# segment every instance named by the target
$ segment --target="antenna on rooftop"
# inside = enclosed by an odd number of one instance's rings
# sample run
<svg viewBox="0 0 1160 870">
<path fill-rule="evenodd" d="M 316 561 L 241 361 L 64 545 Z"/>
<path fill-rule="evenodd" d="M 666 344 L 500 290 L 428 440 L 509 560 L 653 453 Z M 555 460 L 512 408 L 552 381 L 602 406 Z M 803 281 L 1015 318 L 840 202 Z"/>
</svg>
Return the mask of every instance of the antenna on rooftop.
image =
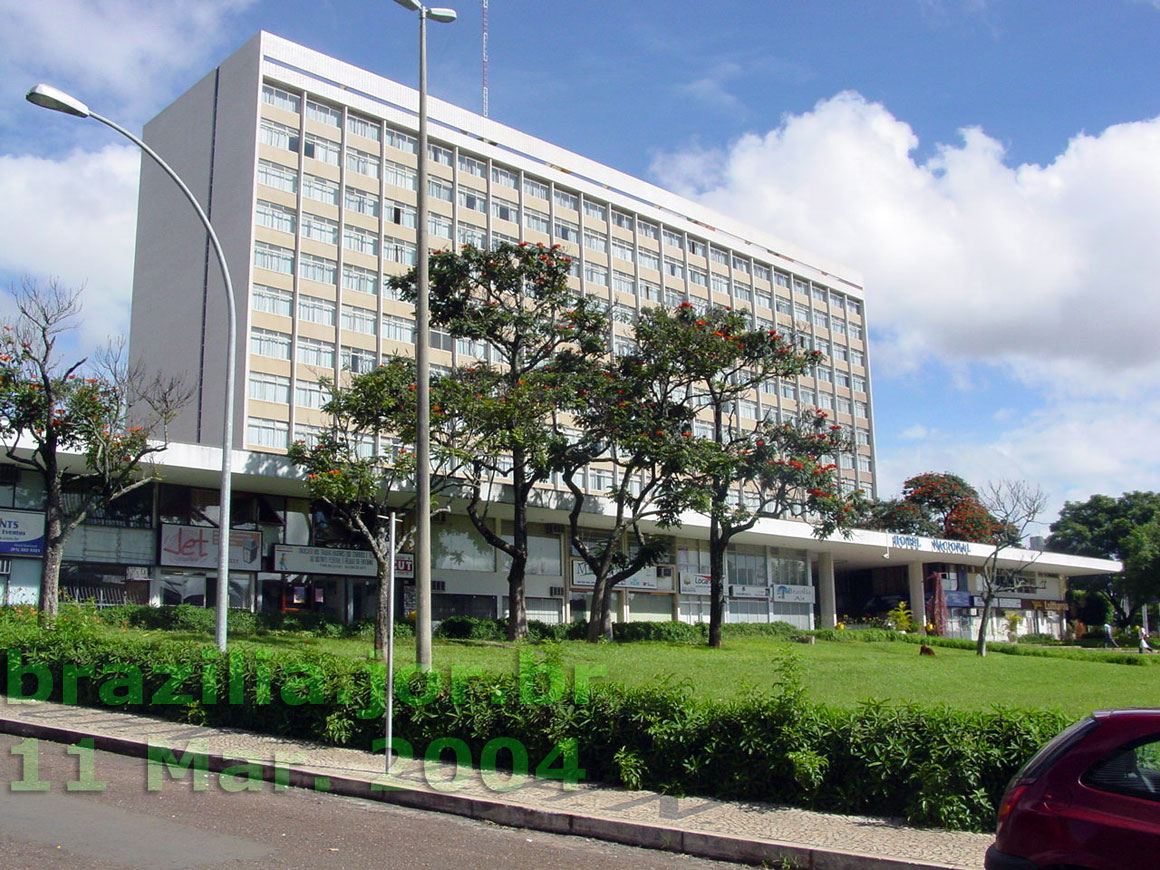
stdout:
<svg viewBox="0 0 1160 870">
<path fill-rule="evenodd" d="M 489 0 L 482 0 L 482 113 L 485 118 L 489 116 L 489 60 L 488 49 L 489 27 L 488 18 Z"/>
</svg>

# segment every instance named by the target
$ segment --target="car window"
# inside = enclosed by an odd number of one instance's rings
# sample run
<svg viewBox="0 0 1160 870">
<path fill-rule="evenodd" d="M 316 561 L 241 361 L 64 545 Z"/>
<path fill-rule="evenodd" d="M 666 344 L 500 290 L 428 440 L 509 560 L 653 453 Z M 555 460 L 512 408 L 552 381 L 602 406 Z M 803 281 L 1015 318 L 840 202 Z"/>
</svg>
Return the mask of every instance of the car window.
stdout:
<svg viewBox="0 0 1160 870">
<path fill-rule="evenodd" d="M 1082 778 L 1084 784 L 1097 789 L 1156 801 L 1160 801 L 1160 734 L 1120 749 L 1091 767 Z"/>
</svg>

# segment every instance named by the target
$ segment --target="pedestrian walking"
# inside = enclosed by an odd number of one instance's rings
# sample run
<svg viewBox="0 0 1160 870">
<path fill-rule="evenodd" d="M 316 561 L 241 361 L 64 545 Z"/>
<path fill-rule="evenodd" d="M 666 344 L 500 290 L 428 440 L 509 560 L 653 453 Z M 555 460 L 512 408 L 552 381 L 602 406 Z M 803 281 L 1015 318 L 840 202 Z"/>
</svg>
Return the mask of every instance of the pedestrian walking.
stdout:
<svg viewBox="0 0 1160 870">
<path fill-rule="evenodd" d="M 1147 636 L 1142 626 L 1137 628 L 1139 639 L 1139 653 L 1141 654 L 1154 652 L 1149 644 L 1147 638 Z"/>
<path fill-rule="evenodd" d="M 1110 648 L 1108 647 L 1118 648 L 1118 644 L 1115 642 L 1112 626 L 1108 623 L 1104 623 L 1104 629 L 1105 637 L 1104 644 L 1104 648 Z"/>
</svg>

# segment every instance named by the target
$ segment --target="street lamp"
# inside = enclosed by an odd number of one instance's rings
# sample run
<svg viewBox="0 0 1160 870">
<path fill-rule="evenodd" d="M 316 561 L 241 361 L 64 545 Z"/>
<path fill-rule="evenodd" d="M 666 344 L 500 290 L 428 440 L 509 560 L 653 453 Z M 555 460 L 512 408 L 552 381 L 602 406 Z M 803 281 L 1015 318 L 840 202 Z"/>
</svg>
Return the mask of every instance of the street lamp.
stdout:
<svg viewBox="0 0 1160 870">
<path fill-rule="evenodd" d="M 93 112 L 81 101 L 51 86 L 42 83 L 35 86 L 26 95 L 27 101 L 44 108 L 83 118 L 91 118 L 110 127 L 130 140 L 157 163 L 177 185 L 188 200 L 204 225 L 217 257 L 223 275 L 227 299 L 227 323 L 225 401 L 222 444 L 220 513 L 219 530 L 220 534 L 215 632 L 215 641 L 219 649 L 224 652 L 227 644 L 227 616 L 229 600 L 229 537 L 231 525 L 231 459 L 233 436 L 233 414 L 235 383 L 236 337 L 236 313 L 234 292 L 223 249 L 207 215 L 189 188 L 170 166 L 152 149 L 139 138 L 111 120 Z"/>
<path fill-rule="evenodd" d="M 416 320 L 416 362 L 417 398 L 415 560 L 416 606 L 416 663 L 421 669 L 429 670 L 432 665 L 431 632 L 430 425 L 429 282 L 427 232 L 428 159 L 426 94 L 427 88 L 426 23 L 428 18 L 443 23 L 453 22 L 458 14 L 451 8 L 426 8 L 417 0 L 395 0 L 402 8 L 419 13 L 419 55 L 417 193 L 417 294 L 415 310 Z"/>
</svg>

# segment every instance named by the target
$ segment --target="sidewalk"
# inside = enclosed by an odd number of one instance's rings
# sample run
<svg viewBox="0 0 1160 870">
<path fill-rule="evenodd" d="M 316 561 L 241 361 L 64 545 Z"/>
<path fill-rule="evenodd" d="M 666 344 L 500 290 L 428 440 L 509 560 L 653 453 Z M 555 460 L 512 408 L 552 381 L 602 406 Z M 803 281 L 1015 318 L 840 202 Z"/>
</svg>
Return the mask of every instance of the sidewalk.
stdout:
<svg viewBox="0 0 1160 870">
<path fill-rule="evenodd" d="M 489 775 L 490 784 L 476 770 L 451 785 L 452 765 L 425 770 L 422 762 L 415 761 L 384 779 L 382 755 L 237 731 L 199 727 L 115 711 L 35 702 L 11 703 L 4 697 L 0 703 L 0 732 L 70 743 L 87 736 L 95 739 L 95 748 L 145 758 L 149 747 L 186 751 L 193 739 L 198 751 L 209 756 L 212 771 L 245 761 L 259 764 L 266 780 L 548 832 L 577 835 L 715 859 L 778 866 L 783 857 L 800 870 L 949 870 L 981 870 L 990 835 L 910 828 L 888 819 L 833 815 L 753 803 L 728 802 L 702 798 L 679 798 L 591 785 L 565 788 L 560 782 L 530 778 L 513 790 L 501 791 L 509 778 L 504 774 Z"/>
</svg>

